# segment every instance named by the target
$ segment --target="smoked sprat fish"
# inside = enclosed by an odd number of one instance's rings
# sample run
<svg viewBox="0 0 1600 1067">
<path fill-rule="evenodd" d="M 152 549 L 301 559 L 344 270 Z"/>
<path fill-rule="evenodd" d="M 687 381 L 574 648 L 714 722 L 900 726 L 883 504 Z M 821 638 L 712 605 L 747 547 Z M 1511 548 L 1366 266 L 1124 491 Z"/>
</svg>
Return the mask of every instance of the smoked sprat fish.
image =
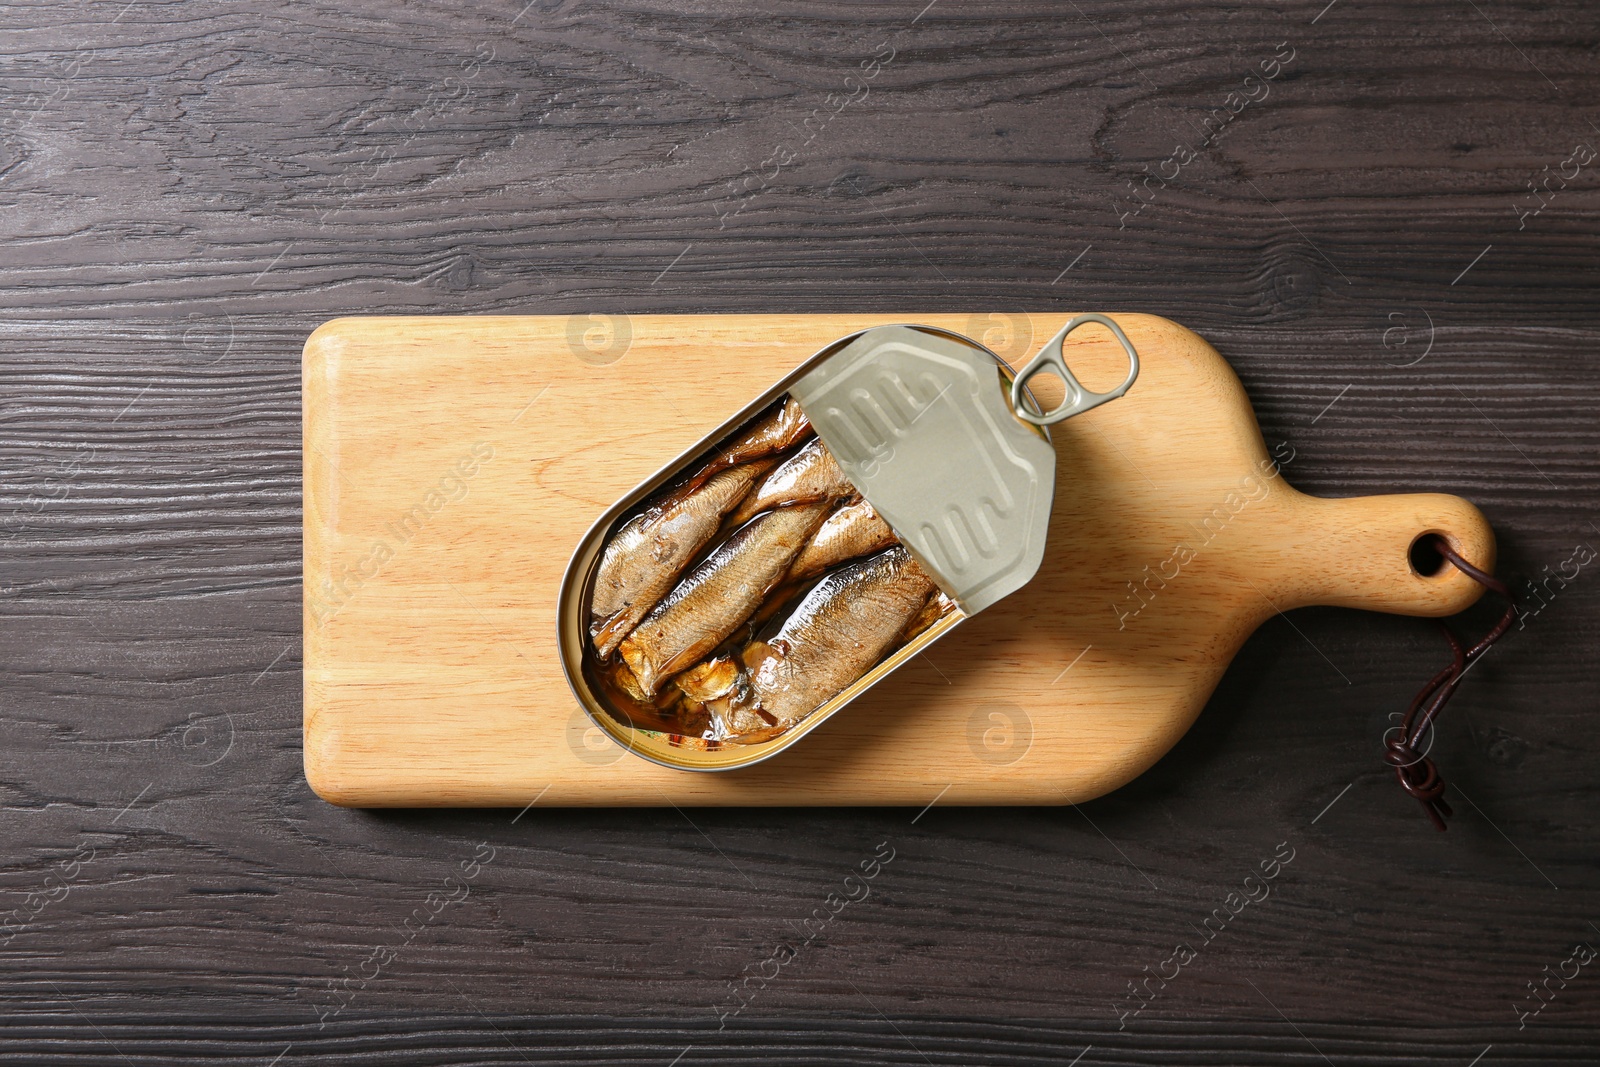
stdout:
<svg viewBox="0 0 1600 1067">
<path fill-rule="evenodd" d="M 787 580 L 796 582 L 818 575 L 839 564 L 893 545 L 897 541 L 890 527 L 865 500 L 857 499 L 840 507 L 828 516 L 793 563 Z"/>
<path fill-rule="evenodd" d="M 794 399 L 785 399 L 777 409 L 762 417 L 732 443 L 715 455 L 689 484 L 694 485 L 719 472 L 753 460 L 786 451 L 812 434 L 811 423 Z"/>
<path fill-rule="evenodd" d="M 607 544 L 597 571 L 591 605 L 590 635 L 602 660 L 610 656 L 621 641 L 670 590 L 681 573 L 719 531 L 724 517 L 771 467 L 774 457 L 812 434 L 809 421 L 796 402 L 788 398 L 746 428 L 707 462 L 692 479 L 618 530 Z"/>
<path fill-rule="evenodd" d="M 853 495 L 855 489 L 819 438 L 811 441 L 792 456 L 775 467 L 743 501 L 731 517 L 733 523 L 738 524 L 763 511 L 786 505 L 821 500 L 837 500 Z"/>
<path fill-rule="evenodd" d="M 956 610 L 956 602 L 942 591 L 936 591 L 907 626 L 902 638 L 902 642 L 910 642 L 942 619 Z"/>
<path fill-rule="evenodd" d="M 760 728 L 776 726 L 776 720 L 762 714 L 756 705 L 747 674 L 730 655 L 724 654 L 699 664 L 678 676 L 673 682 L 691 711 L 705 716 L 717 740 L 725 739 L 735 731 L 731 724 L 737 721 L 743 726 L 750 722 L 757 722 Z"/>
<path fill-rule="evenodd" d="M 745 496 L 767 465 L 750 463 L 717 474 L 697 488 L 681 490 L 627 522 L 606 545 L 595 578 L 591 610 L 590 634 L 601 659 L 609 657 L 620 642 L 669 591 L 680 574 L 718 531 L 726 514 Z"/>
<path fill-rule="evenodd" d="M 630 703 L 637 726 L 711 742 L 756 743 L 783 733 L 872 669 L 888 652 L 953 610 L 874 508 L 859 495 L 794 400 L 784 400 L 719 447 L 692 477 L 616 528 L 603 550 L 592 587 L 590 627 L 598 674 L 613 693 Z"/>
<path fill-rule="evenodd" d="M 897 546 L 829 574 L 812 589 L 768 641 L 752 643 L 740 654 L 747 672 L 748 696 L 737 704 L 725 724 L 726 732 L 736 735 L 791 727 L 873 668 L 901 638 L 908 624 L 918 615 L 935 589 L 934 583 L 903 547 Z"/>
<path fill-rule="evenodd" d="M 776 508 L 765 512 L 740 528 L 682 580 L 617 647 L 644 695 L 653 698 L 667 678 L 696 664 L 754 614 L 768 594 L 782 580 L 793 561 L 828 511 L 827 501 Z"/>
</svg>

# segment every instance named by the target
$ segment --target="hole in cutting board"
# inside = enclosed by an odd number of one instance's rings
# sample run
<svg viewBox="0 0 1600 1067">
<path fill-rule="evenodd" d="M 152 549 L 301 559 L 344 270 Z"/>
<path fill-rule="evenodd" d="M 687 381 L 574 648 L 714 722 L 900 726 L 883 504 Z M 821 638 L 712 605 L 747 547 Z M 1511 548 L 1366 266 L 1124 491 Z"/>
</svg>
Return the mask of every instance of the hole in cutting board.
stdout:
<svg viewBox="0 0 1600 1067">
<path fill-rule="evenodd" d="M 1422 577 L 1437 577 L 1444 568 L 1445 560 L 1438 548 L 1435 539 L 1438 535 L 1432 530 L 1418 536 L 1411 544 L 1409 550 L 1410 565 L 1415 573 Z"/>
</svg>

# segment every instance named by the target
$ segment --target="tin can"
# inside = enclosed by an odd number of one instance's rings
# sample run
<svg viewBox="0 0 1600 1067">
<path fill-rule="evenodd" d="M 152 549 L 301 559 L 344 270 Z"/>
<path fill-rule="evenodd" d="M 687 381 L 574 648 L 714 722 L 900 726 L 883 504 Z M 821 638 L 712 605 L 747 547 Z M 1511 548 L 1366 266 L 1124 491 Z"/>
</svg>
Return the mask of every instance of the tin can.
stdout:
<svg viewBox="0 0 1600 1067">
<path fill-rule="evenodd" d="M 1123 395 L 1138 377 L 1138 354 L 1113 319 L 1092 313 L 1069 321 L 1019 374 L 979 342 L 949 331 L 918 325 L 876 327 L 845 337 L 822 349 L 599 516 L 572 554 L 558 595 L 558 644 L 567 681 L 587 715 L 618 744 L 653 762 L 685 770 L 718 771 L 748 766 L 782 752 L 963 622 L 1029 582 L 1042 562 L 1055 485 L 1055 455 L 1046 427 Z M 1126 380 L 1109 393 L 1091 393 L 1076 380 L 1061 354 L 1065 336 L 1089 322 L 1109 328 L 1130 360 Z M 1053 372 L 1065 382 L 1065 401 L 1047 413 L 1027 385 L 1040 372 Z M 824 530 L 846 524 L 873 537 L 850 538 L 843 555 Z M 831 564 L 812 575 L 812 560 Z"/>
</svg>

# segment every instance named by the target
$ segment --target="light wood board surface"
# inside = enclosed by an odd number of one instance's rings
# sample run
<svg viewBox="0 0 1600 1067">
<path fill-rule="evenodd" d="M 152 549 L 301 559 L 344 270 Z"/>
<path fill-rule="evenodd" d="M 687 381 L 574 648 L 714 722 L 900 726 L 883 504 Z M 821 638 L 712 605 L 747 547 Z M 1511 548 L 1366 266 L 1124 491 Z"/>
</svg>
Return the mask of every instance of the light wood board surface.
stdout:
<svg viewBox="0 0 1600 1067">
<path fill-rule="evenodd" d="M 1493 535 L 1476 507 L 1438 493 L 1321 500 L 1292 490 L 1293 452 L 1268 453 L 1243 390 L 1226 362 L 1195 333 L 1152 315 L 1115 315 L 1141 354 L 1142 375 L 1128 396 L 1053 428 L 1059 471 L 1049 545 L 1041 572 L 1027 588 L 972 619 L 789 751 L 754 768 L 714 775 L 661 768 L 618 749 L 588 722 L 564 682 L 556 651 L 556 590 L 572 550 L 598 513 L 816 350 L 852 330 L 911 321 L 977 335 L 1018 366 L 1068 315 L 804 315 L 350 318 L 324 324 L 306 344 L 304 363 L 305 772 L 322 797 L 344 805 L 637 805 L 1052 804 L 1089 799 L 1129 781 L 1159 758 L 1190 725 L 1243 640 L 1273 612 L 1321 603 L 1419 615 L 1449 615 L 1474 601 L 1478 588 L 1451 569 L 1427 578 L 1412 570 L 1407 549 L 1422 532 L 1444 532 L 1468 558 L 1493 566 Z M 1107 332 L 1089 326 L 1068 338 L 1067 359 L 1090 389 L 1120 381 L 1124 358 Z"/>
</svg>

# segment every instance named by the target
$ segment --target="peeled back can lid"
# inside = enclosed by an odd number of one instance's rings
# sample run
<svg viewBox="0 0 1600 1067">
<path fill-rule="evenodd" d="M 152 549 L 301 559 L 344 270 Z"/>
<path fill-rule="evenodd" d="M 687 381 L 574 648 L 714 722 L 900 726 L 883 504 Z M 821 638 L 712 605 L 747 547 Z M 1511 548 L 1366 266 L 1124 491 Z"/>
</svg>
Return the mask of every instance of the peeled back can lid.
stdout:
<svg viewBox="0 0 1600 1067">
<path fill-rule="evenodd" d="M 1037 428 L 1123 395 L 1138 375 L 1137 355 L 1116 323 L 1101 315 L 1084 315 L 1071 320 L 1015 379 L 1008 392 L 994 356 L 976 343 L 900 325 L 868 329 L 797 381 L 790 390 L 847 476 L 944 592 L 969 615 L 987 608 L 1031 581 L 1042 562 L 1054 496 L 1055 450 Z M 1062 359 L 1062 341 L 1074 328 L 1092 320 L 1110 328 L 1129 356 L 1130 374 L 1112 393 L 1096 394 L 1082 388 Z M 1048 366 L 1067 383 L 1067 402 L 1048 414 L 1027 407 L 1022 394 L 1028 379 Z"/>
</svg>

